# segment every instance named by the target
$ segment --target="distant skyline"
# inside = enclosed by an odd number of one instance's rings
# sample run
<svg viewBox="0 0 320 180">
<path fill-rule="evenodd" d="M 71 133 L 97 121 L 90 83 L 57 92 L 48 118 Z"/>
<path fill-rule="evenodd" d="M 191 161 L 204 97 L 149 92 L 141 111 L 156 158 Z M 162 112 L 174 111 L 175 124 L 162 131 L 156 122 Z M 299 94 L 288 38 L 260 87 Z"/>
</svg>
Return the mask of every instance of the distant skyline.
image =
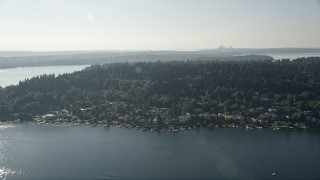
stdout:
<svg viewBox="0 0 320 180">
<path fill-rule="evenodd" d="M 181 50 L 212 49 L 222 45 L 240 48 L 270 48 L 293 47 L 320 47 L 320 0 L 271 0 L 267 1 L 257 0 L 123 0 L 0 0 L 0 51 L 18 50 L 29 51 L 91 50 Z"/>
</svg>

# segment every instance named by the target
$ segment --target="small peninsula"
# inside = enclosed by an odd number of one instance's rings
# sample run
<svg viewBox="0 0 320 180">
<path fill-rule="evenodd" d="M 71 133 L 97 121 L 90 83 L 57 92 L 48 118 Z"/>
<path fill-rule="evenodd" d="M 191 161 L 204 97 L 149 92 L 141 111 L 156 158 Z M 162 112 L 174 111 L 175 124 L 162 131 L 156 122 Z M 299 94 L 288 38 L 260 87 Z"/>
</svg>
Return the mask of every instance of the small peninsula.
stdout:
<svg viewBox="0 0 320 180">
<path fill-rule="evenodd" d="M 254 129 L 271 128 L 277 130 L 281 128 L 300 129 L 320 127 L 320 57 L 310 57 L 291 60 L 274 60 L 270 59 L 260 60 L 225 60 L 136 62 L 112 63 L 100 65 L 93 65 L 81 71 L 57 76 L 53 75 L 43 75 L 22 81 L 17 85 L 0 89 L 0 121 L 34 121 L 40 124 L 85 124 L 97 126 L 107 126 L 114 125 L 119 127 L 134 128 L 142 130 L 161 131 L 165 130 L 176 131 L 201 127 L 213 128 L 222 127 Z"/>
</svg>

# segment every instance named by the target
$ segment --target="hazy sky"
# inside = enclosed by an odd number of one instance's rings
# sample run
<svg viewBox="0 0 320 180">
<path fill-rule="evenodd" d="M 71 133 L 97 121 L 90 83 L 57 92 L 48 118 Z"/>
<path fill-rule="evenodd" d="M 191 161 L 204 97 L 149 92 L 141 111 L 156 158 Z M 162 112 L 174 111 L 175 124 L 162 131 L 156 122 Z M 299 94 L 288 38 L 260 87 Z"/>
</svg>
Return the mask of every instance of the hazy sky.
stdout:
<svg viewBox="0 0 320 180">
<path fill-rule="evenodd" d="M 215 48 L 221 44 L 236 47 L 260 48 L 269 47 L 320 47 L 320 1 L 316 0 L 0 0 L 0 50 L 39 50 L 43 51 L 52 50 L 134 50 L 185 49 L 200 49 Z"/>
</svg>

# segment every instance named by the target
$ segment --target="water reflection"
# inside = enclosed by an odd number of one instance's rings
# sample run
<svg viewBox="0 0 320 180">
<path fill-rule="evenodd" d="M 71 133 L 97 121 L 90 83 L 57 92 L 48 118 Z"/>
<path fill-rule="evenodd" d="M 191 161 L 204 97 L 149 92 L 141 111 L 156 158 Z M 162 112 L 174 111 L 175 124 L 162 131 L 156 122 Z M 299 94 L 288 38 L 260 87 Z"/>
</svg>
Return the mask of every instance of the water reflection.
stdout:
<svg viewBox="0 0 320 180">
<path fill-rule="evenodd" d="M 15 170 L 4 166 L 7 164 L 8 158 L 10 158 L 10 156 L 8 153 L 9 150 L 10 152 L 10 148 L 8 148 L 8 142 L 7 144 L 9 137 L 7 131 L 7 130 L 15 127 L 16 125 L 9 123 L 0 123 L 0 179 L 4 180 L 11 176 L 15 174 L 19 174 L 21 173 L 20 171 L 18 172 Z"/>
<path fill-rule="evenodd" d="M 6 157 L 6 144 L 7 138 L 6 134 L 0 131 L 0 164 L 1 166 L 3 162 L 4 164 L 6 160 L 7 155 Z M 2 127 L 4 125 L 1 125 L 0 128 L 0 130 L 6 129 Z"/>
<path fill-rule="evenodd" d="M 7 177 L 11 176 L 15 174 L 19 174 L 22 172 L 16 172 L 16 171 L 5 167 L 1 167 L 0 170 L 0 179 L 4 180 L 8 178 Z"/>
</svg>

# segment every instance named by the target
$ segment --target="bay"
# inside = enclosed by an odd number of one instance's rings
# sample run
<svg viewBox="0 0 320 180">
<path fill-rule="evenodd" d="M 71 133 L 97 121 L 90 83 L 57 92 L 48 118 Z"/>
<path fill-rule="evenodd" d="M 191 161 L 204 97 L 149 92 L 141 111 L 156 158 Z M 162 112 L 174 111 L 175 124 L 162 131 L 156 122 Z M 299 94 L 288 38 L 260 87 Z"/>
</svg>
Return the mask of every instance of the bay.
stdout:
<svg viewBox="0 0 320 180">
<path fill-rule="evenodd" d="M 23 67 L 7 69 L 0 69 L 0 87 L 4 87 L 12 85 L 16 85 L 21 81 L 25 80 L 25 79 L 34 77 L 39 75 L 48 74 L 55 74 L 56 76 L 61 74 L 68 73 L 72 73 L 72 72 L 81 70 L 88 66 L 89 65 L 71 65 L 69 66 L 52 66 L 32 67 Z"/>
<path fill-rule="evenodd" d="M 262 55 L 267 55 L 272 57 L 277 60 L 282 59 L 288 59 L 292 60 L 297 58 L 308 57 L 320 57 L 320 52 L 316 53 L 317 52 L 313 53 L 280 53 L 268 54 L 264 54 Z"/>
<path fill-rule="evenodd" d="M 210 130 L 202 128 L 178 132 L 146 132 L 133 129 L 97 127 L 81 125 L 77 126 L 60 126 L 29 124 L 2 124 L 0 128 L 0 179 L 140 179 L 253 179 L 294 179 L 320 179 L 320 134 L 319 130 L 275 131 L 268 129 L 260 131 L 256 130 L 232 129 L 216 129 Z M 277 173 L 273 177 L 271 173 Z"/>
</svg>

